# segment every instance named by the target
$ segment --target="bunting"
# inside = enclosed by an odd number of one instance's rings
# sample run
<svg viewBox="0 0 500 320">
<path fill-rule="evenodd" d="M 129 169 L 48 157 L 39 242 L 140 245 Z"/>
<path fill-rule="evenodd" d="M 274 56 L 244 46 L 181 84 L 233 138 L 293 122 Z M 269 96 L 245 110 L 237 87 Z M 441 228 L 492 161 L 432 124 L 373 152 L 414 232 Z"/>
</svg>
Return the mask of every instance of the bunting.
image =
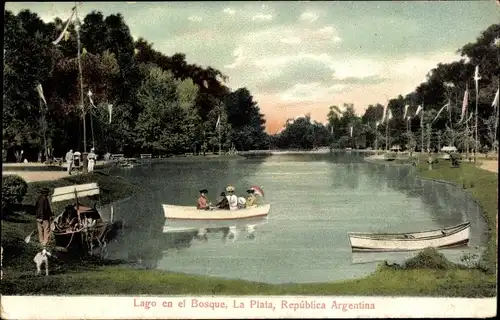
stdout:
<svg viewBox="0 0 500 320">
<path fill-rule="evenodd" d="M 353 134 L 353 128 L 351 125 L 350 130 L 350 135 L 352 138 Z"/>
<path fill-rule="evenodd" d="M 375 127 L 378 128 L 378 127 L 380 124 L 380 123 L 378 120 L 375 124 Z"/>
<path fill-rule="evenodd" d="M 38 93 L 40 98 L 44 103 L 47 107 L 47 103 L 43 93 L 43 89 L 41 84 L 38 84 L 36 87 L 36 89 Z"/>
<path fill-rule="evenodd" d="M 481 81 L 481 77 L 479 75 L 479 67 L 478 64 L 475 68 L 475 72 L 474 77 L 476 88 L 476 93 L 478 90 L 478 83 L 480 79 Z"/>
<path fill-rule="evenodd" d="M 416 111 L 415 116 L 418 116 L 420 112 L 420 111 L 424 110 L 423 109 L 421 105 L 418 105 L 418 107 Z"/>
<path fill-rule="evenodd" d="M 407 118 L 406 117 L 409 106 L 410 105 L 405 105 L 404 110 L 404 111 L 403 119 Z"/>
<path fill-rule="evenodd" d="M 498 88 L 496 93 L 494 99 L 492 103 L 492 107 L 497 108 L 499 107 L 499 98 L 500 88 Z"/>
<path fill-rule="evenodd" d="M 97 108 L 94 103 L 92 98 L 92 94 L 93 95 L 91 91 L 89 89 L 88 94 L 88 95 L 91 105 L 95 108 Z"/>
<path fill-rule="evenodd" d="M 468 99 L 469 95 L 468 88 L 467 86 L 464 95 L 462 107 L 461 117 L 459 123 L 461 123 L 463 121 L 468 104 Z"/>
<path fill-rule="evenodd" d="M 217 120 L 215 128 L 218 129 L 220 125 L 220 115 L 219 115 Z"/>
<path fill-rule="evenodd" d="M 433 121 L 434 123 L 437 120 L 441 113 L 445 108 L 449 107 L 450 104 L 448 103 L 444 105 L 438 112 L 436 116 Z"/>
<path fill-rule="evenodd" d="M 388 110 L 388 118 L 387 116 L 388 121 L 392 119 L 393 118 L 392 111 L 390 110 Z"/>
<path fill-rule="evenodd" d="M 66 37 L 69 37 L 68 27 L 72 21 L 73 17 L 75 13 L 76 7 L 72 7 L 72 12 L 63 30 L 60 35 L 56 40 L 52 42 L 54 45 L 58 45 L 61 40 Z"/>
<path fill-rule="evenodd" d="M 108 106 L 109 120 L 109 124 L 111 124 L 112 110 L 113 106 L 112 104 L 108 104 L 107 108 Z"/>
<path fill-rule="evenodd" d="M 384 107 L 383 112 L 383 116 L 381 120 L 382 124 L 384 122 L 386 117 L 387 109 L 388 104 L 387 103 Z"/>
</svg>

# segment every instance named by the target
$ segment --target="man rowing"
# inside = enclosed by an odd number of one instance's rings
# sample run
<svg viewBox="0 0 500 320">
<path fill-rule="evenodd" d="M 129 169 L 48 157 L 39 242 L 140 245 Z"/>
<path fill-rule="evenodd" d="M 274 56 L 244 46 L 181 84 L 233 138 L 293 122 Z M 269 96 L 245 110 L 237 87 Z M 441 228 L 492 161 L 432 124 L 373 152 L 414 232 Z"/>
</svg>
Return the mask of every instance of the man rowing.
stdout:
<svg viewBox="0 0 500 320">
<path fill-rule="evenodd" d="M 216 208 L 219 209 L 228 210 L 230 209 L 228 199 L 226 196 L 225 192 L 221 192 L 220 197 L 221 195 L 221 200 L 216 204 Z"/>
</svg>

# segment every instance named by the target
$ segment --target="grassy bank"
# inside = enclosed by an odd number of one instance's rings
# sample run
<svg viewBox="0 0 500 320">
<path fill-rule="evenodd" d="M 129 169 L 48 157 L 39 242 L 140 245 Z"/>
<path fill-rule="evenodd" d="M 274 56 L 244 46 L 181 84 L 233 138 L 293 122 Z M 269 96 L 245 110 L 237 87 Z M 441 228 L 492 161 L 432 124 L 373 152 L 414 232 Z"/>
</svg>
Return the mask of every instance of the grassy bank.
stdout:
<svg viewBox="0 0 500 320">
<path fill-rule="evenodd" d="M 22 204 L 13 209 L 12 213 L 2 220 L 1 228 L 2 234 L 1 233 L 2 246 L 4 250 L 3 265 L 5 272 L 13 271 L 32 270 L 34 265 L 32 260 L 36 252 L 40 250 L 36 233 L 32 236 L 32 240 L 28 245 L 24 241 L 25 237 L 29 235 L 36 227 L 36 223 L 34 213 L 34 204 L 38 196 L 38 191 L 42 188 L 46 187 L 52 192 L 54 188 L 84 183 L 97 182 L 100 188 L 100 203 L 105 204 L 120 199 L 131 196 L 138 188 L 118 177 L 114 177 L 98 172 L 91 174 L 69 176 L 65 178 L 52 181 L 34 182 L 28 184 L 28 190 L 26 195 L 23 200 Z M 52 204 L 52 209 L 55 215 L 63 211 L 65 202 Z"/>
<path fill-rule="evenodd" d="M 451 263 L 433 249 L 425 250 L 402 265 L 381 264 L 374 273 L 364 278 L 332 283 L 304 284 L 289 284 L 275 285 L 236 280 L 228 280 L 210 277 L 189 275 L 155 270 L 139 270 L 113 266 L 90 265 L 83 270 L 77 268 L 68 269 L 65 273 L 36 278 L 29 271 L 7 274 L 1 284 L 3 294 L 90 294 L 135 295 L 140 294 L 171 295 L 179 294 L 192 295 L 210 295 L 214 294 L 229 295 L 354 295 L 481 297 L 496 296 L 496 277 L 494 271 L 496 267 L 496 211 L 497 175 L 477 168 L 468 164 L 463 164 L 461 168 L 451 169 L 448 162 L 442 161 L 432 171 L 428 171 L 428 164 L 423 164 L 417 167 L 417 174 L 423 177 L 450 181 L 466 187 L 483 208 L 491 232 L 483 265 L 473 265 L 468 268 Z"/>
</svg>

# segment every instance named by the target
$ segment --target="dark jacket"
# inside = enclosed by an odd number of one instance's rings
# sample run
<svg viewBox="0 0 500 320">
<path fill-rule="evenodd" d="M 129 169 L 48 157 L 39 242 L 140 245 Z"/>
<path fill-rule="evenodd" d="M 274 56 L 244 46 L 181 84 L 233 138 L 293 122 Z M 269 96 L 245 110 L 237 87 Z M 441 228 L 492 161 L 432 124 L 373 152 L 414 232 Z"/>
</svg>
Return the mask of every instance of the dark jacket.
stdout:
<svg viewBox="0 0 500 320">
<path fill-rule="evenodd" d="M 227 197 L 223 196 L 225 197 L 222 197 L 221 201 L 218 202 L 216 206 L 217 208 L 221 209 L 225 209 L 229 210 L 229 203 Z"/>
<path fill-rule="evenodd" d="M 36 219 L 49 220 L 53 217 L 53 214 L 51 210 L 50 205 L 48 198 L 44 195 L 40 195 L 35 204 Z"/>
</svg>

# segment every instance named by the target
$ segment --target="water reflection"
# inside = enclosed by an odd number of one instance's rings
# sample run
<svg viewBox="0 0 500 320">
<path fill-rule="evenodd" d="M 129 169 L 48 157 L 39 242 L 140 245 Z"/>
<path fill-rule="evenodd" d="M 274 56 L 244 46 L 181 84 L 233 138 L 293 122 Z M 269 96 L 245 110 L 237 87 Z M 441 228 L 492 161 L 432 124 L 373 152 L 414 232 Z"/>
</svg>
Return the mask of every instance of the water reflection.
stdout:
<svg viewBox="0 0 500 320">
<path fill-rule="evenodd" d="M 471 221 L 471 247 L 481 245 L 486 239 L 483 229 L 485 225 L 479 208 L 464 191 L 447 184 L 440 184 L 415 178 L 410 167 L 393 167 L 363 162 L 363 154 L 352 153 L 271 156 L 267 158 L 253 157 L 247 161 L 185 162 L 159 164 L 114 172 L 144 188 L 143 192 L 124 202 L 117 204 L 114 213 L 126 222 L 124 241 L 113 245 L 109 252 L 117 257 L 150 262 L 149 267 L 184 272 L 275 283 L 294 282 L 332 281 L 358 277 L 373 271 L 374 264 L 352 265 L 353 259 L 347 236 L 349 231 L 382 232 L 405 232 L 446 227 L 467 220 Z M 233 243 L 221 241 L 221 234 L 210 235 L 208 242 L 195 240 L 195 233 L 168 238 L 161 232 L 164 221 L 161 204 L 194 205 L 200 188 L 207 188 L 212 202 L 227 184 L 235 185 L 238 194 L 243 194 L 248 186 L 254 184 L 264 187 L 267 202 L 272 204 L 268 223 L 258 227 L 255 240 L 240 238 Z"/>
</svg>

